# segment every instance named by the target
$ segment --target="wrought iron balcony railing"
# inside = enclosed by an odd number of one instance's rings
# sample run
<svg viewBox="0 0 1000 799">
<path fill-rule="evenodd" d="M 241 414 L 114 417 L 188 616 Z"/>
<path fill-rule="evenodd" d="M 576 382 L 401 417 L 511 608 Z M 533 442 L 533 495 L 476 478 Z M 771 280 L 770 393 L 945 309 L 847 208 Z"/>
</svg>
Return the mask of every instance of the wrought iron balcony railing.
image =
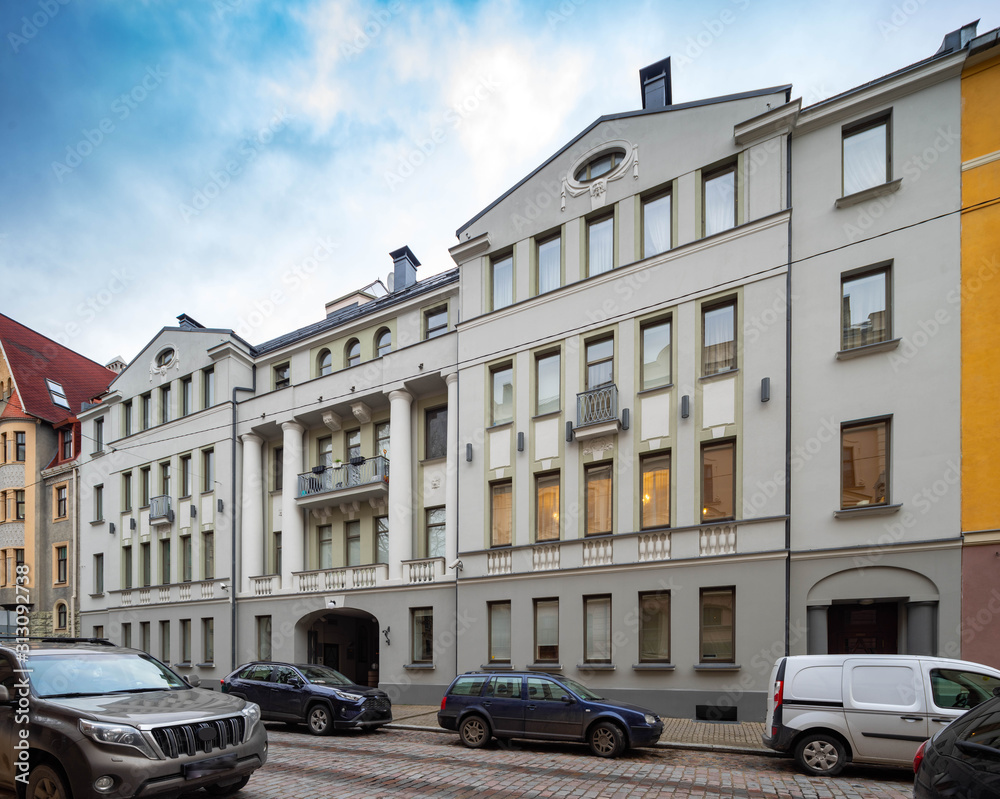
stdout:
<svg viewBox="0 0 1000 799">
<path fill-rule="evenodd" d="M 389 460 L 382 455 L 366 459 L 355 459 L 355 462 L 345 463 L 330 467 L 316 469 L 310 472 L 298 475 L 298 497 L 304 497 L 356 487 L 389 482 Z"/>
<path fill-rule="evenodd" d="M 577 394 L 577 420 L 576 427 L 583 427 L 589 425 L 616 420 L 618 416 L 618 391 L 615 383 Z"/>
</svg>

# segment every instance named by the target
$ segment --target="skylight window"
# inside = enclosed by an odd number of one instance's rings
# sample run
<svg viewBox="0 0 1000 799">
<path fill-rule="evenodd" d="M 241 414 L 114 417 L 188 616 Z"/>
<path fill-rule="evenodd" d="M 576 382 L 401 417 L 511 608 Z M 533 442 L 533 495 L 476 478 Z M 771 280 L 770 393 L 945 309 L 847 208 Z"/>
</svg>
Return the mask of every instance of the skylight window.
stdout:
<svg viewBox="0 0 1000 799">
<path fill-rule="evenodd" d="M 53 403 L 69 410 L 70 406 L 63 388 L 60 383 L 54 381 L 49 379 L 46 379 L 47 386 Z"/>
</svg>

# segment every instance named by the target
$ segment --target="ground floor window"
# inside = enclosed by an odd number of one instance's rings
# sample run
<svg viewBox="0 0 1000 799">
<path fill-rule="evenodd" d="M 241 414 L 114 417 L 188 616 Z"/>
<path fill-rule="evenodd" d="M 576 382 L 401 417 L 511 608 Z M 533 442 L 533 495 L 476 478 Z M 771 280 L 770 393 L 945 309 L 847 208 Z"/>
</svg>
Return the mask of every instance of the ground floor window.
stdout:
<svg viewBox="0 0 1000 799">
<path fill-rule="evenodd" d="M 431 608 L 412 608 L 411 613 L 411 635 L 412 643 L 411 650 L 413 663 L 433 663 L 433 612 Z"/>
</svg>

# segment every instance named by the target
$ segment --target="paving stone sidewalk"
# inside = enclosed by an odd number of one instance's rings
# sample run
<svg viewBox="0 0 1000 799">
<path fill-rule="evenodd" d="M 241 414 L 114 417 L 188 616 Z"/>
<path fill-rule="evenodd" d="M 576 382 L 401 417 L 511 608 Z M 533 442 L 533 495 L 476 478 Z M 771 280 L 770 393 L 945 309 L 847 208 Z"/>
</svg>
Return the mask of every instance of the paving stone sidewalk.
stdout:
<svg viewBox="0 0 1000 799">
<path fill-rule="evenodd" d="M 705 722 L 688 719 L 664 718 L 664 730 L 658 745 L 667 747 L 735 751 L 743 751 L 759 755 L 772 753 L 761 742 L 764 726 L 763 722 Z M 439 727 L 437 720 L 438 706 L 396 705 L 393 708 L 394 726 L 429 729 L 446 732 Z"/>
</svg>

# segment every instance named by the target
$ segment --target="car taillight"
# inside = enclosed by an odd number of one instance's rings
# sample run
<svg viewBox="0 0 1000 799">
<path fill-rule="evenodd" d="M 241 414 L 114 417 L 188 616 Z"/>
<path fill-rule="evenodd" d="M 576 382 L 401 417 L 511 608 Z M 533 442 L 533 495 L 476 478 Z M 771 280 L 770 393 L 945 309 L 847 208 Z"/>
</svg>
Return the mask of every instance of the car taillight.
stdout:
<svg viewBox="0 0 1000 799">
<path fill-rule="evenodd" d="M 776 709 L 781 706 L 783 698 L 783 680 L 776 680 L 774 684 L 773 695 L 774 705 Z"/>
<path fill-rule="evenodd" d="M 447 699 L 447 696 L 443 696 L 441 702 L 440 709 L 443 711 L 445 708 L 446 703 Z"/>
<path fill-rule="evenodd" d="M 925 748 L 928 742 L 925 740 L 919 747 L 914 757 L 913 764 L 913 770 L 916 775 L 924 756 Z"/>
</svg>

